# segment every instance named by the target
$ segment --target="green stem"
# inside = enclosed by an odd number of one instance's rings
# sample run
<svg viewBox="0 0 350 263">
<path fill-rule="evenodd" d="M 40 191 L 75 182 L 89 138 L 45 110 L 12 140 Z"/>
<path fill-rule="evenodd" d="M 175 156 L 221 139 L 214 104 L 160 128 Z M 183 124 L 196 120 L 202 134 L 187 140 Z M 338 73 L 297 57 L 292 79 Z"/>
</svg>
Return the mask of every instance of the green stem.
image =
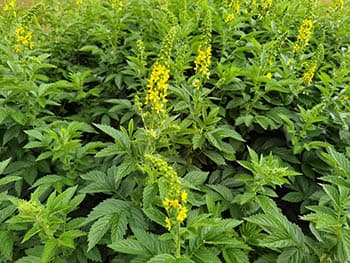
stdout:
<svg viewBox="0 0 350 263">
<path fill-rule="evenodd" d="M 181 251 L 180 234 L 180 223 L 178 222 L 176 226 L 175 240 L 176 250 L 176 258 L 180 258 L 181 256 Z"/>
</svg>

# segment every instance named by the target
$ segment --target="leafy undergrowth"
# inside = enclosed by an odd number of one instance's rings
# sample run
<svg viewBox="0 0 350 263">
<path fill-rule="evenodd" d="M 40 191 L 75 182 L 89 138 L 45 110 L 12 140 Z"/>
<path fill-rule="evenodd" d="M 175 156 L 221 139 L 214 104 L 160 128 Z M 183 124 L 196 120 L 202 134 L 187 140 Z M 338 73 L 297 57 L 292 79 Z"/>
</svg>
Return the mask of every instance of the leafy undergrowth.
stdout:
<svg viewBox="0 0 350 263">
<path fill-rule="evenodd" d="M 13 0 L 5 0 L 0 11 L 0 126 L 0 262 L 36 263 L 43 262 L 147 262 L 151 263 L 230 262 L 234 263 L 305 262 L 346 262 L 350 257 L 349 201 L 350 197 L 350 38 L 350 10 L 348 1 L 285 0 L 236 0 L 220 1 L 198 0 L 107 0 L 43 1 L 24 10 Z"/>
</svg>

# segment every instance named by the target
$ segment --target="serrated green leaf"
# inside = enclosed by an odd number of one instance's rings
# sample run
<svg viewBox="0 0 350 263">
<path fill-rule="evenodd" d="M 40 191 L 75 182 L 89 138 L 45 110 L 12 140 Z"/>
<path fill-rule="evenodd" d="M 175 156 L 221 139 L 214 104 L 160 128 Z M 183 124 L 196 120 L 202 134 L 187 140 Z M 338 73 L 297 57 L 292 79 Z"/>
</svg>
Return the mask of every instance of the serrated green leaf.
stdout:
<svg viewBox="0 0 350 263">
<path fill-rule="evenodd" d="M 107 246 L 109 247 L 115 251 L 122 253 L 134 255 L 149 255 L 149 253 L 142 244 L 142 243 L 136 240 L 128 239 L 124 240 L 121 240 Z"/>
<path fill-rule="evenodd" d="M 205 141 L 205 139 L 204 135 L 200 134 L 195 134 L 192 139 L 193 150 L 200 149 L 203 145 Z"/>
<path fill-rule="evenodd" d="M 88 253 L 85 249 L 84 251 L 84 255 L 86 256 L 86 258 L 94 262 L 102 262 L 102 259 L 101 254 L 98 248 L 96 247 L 92 248 Z"/>
<path fill-rule="evenodd" d="M 96 220 L 97 218 L 116 213 L 126 212 L 129 209 L 130 203 L 129 203 L 125 201 L 111 198 L 112 199 L 107 199 L 98 204 L 95 208 L 91 211 L 86 220 L 86 222 L 90 222 Z"/>
<path fill-rule="evenodd" d="M 183 179 L 183 180 L 188 182 L 192 185 L 195 186 L 199 186 L 204 184 L 208 177 L 209 173 L 210 172 L 206 172 L 198 170 L 199 171 L 191 171 L 187 173 Z"/>
<path fill-rule="evenodd" d="M 202 247 L 202 248 L 199 249 L 195 251 L 194 255 L 200 262 L 205 263 L 221 263 L 221 262 L 218 256 L 219 252 L 214 248 L 210 248 L 212 249 Z"/>
<path fill-rule="evenodd" d="M 106 157 L 110 156 L 117 155 L 124 153 L 126 151 L 119 146 L 115 144 L 112 145 L 110 145 L 96 153 L 95 156 L 96 157 Z"/>
<path fill-rule="evenodd" d="M 147 208 L 152 205 L 152 203 L 154 200 L 158 191 L 157 185 L 155 184 L 151 184 L 153 185 L 148 185 L 144 188 L 143 195 L 143 207 L 146 208 Z"/>
<path fill-rule="evenodd" d="M 114 139 L 116 144 L 124 151 L 130 148 L 130 141 L 127 135 L 120 131 L 110 126 L 101 124 L 94 124 L 95 126 L 110 136 Z"/>
<path fill-rule="evenodd" d="M 110 228 L 111 227 L 111 223 L 112 215 L 107 215 L 102 217 L 101 217 L 92 225 L 88 234 L 88 251 L 89 251 L 97 244 Z"/>
<path fill-rule="evenodd" d="M 128 227 L 128 218 L 126 214 L 114 214 L 111 220 L 111 239 L 112 243 L 117 241 L 123 239 Z"/>
<path fill-rule="evenodd" d="M 85 233 L 79 230 L 69 230 L 64 232 L 63 232 L 60 236 L 58 240 L 59 245 L 65 246 L 66 247 L 73 248 L 74 250 L 75 246 L 74 243 L 74 239 L 85 235 Z"/>
<path fill-rule="evenodd" d="M 62 182 L 66 179 L 62 176 L 54 175 L 48 175 L 43 177 L 42 177 L 35 181 L 35 183 L 30 187 L 32 188 L 39 187 L 37 186 L 44 185 L 51 185 L 60 182 Z"/>
<path fill-rule="evenodd" d="M 249 263 L 249 259 L 247 253 L 246 253 L 241 250 L 232 248 L 228 248 L 223 250 L 223 256 L 225 260 L 226 263 Z"/>
<path fill-rule="evenodd" d="M 162 212 L 155 208 L 151 207 L 147 208 L 144 208 L 143 211 L 147 217 L 158 224 L 163 226 L 164 228 L 165 226 L 165 216 Z"/>
</svg>

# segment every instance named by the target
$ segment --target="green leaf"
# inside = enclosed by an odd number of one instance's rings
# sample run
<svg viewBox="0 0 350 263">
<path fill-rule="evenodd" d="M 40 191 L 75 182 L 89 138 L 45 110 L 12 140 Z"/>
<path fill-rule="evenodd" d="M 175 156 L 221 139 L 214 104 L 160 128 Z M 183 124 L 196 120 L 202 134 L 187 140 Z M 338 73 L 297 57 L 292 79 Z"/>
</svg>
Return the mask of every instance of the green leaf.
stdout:
<svg viewBox="0 0 350 263">
<path fill-rule="evenodd" d="M 17 208 L 18 207 L 11 204 L 10 204 L 8 205 L 2 209 L 0 211 L 0 223 L 1 223 L 6 219 L 9 217 L 16 211 Z M 2 197 L 0 194 L 0 202 L 2 201 Z M 5 200 L 8 200 L 6 199 L 8 198 L 4 197 Z"/>
<path fill-rule="evenodd" d="M 115 144 L 112 145 L 110 145 L 96 153 L 95 157 L 106 157 L 110 156 L 117 155 L 124 153 L 126 151 L 119 146 Z"/>
<path fill-rule="evenodd" d="M 15 263 L 43 263 L 42 259 L 40 257 L 34 256 L 27 256 L 23 257 L 15 261 Z"/>
<path fill-rule="evenodd" d="M 228 248 L 223 250 L 223 256 L 225 260 L 226 263 L 249 263 L 249 259 L 247 253 L 246 253 L 241 250 L 232 248 Z"/>
<path fill-rule="evenodd" d="M 95 247 L 88 252 L 85 250 L 84 249 L 84 254 L 86 257 L 88 259 L 94 262 L 102 262 L 102 259 L 101 254 L 98 248 L 96 247 Z"/>
<path fill-rule="evenodd" d="M 15 176 L 7 176 L 5 177 L 0 179 L 0 186 L 3 185 L 16 181 L 23 179 L 21 178 L 23 177 Z"/>
<path fill-rule="evenodd" d="M 41 263 L 49 263 L 53 257 L 55 253 L 55 251 L 58 245 L 57 240 L 53 239 L 46 241 L 45 244 L 44 249 L 41 256 Z"/>
<path fill-rule="evenodd" d="M 127 135 L 120 131 L 108 125 L 98 124 L 94 124 L 95 126 L 110 136 L 116 141 L 114 142 L 120 146 L 124 151 L 129 149 L 130 147 L 130 141 Z"/>
<path fill-rule="evenodd" d="M 114 214 L 111 220 L 111 238 L 112 242 L 117 242 L 115 241 L 119 240 L 123 239 L 128 227 L 128 216 L 124 213 L 120 214 Z"/>
<path fill-rule="evenodd" d="M 9 158 L 5 160 L 0 162 L 0 174 L 3 174 L 4 171 L 10 162 L 11 160 L 11 158 Z"/>
<path fill-rule="evenodd" d="M 205 151 L 204 154 L 211 160 L 218 165 L 224 165 L 226 164 L 225 159 L 221 156 L 223 155 L 221 155 L 215 151 Z"/>
<path fill-rule="evenodd" d="M 151 184 L 153 185 L 148 185 L 144 188 L 143 195 L 143 206 L 144 208 L 148 208 L 153 202 L 158 192 L 158 189 L 156 184 Z"/>
<path fill-rule="evenodd" d="M 11 111 L 9 111 L 9 114 L 12 119 L 16 122 L 21 125 L 25 125 L 26 120 L 26 116 L 20 111 L 16 109 L 11 109 Z"/>
<path fill-rule="evenodd" d="M 35 129 L 31 130 L 28 130 L 24 131 L 25 133 L 31 137 L 32 137 L 40 141 L 44 140 L 43 139 L 43 136 L 41 132 L 37 130 L 33 130 Z"/>
<path fill-rule="evenodd" d="M 148 218 L 160 225 L 164 227 L 165 227 L 165 215 L 159 210 L 155 208 L 151 207 L 147 208 L 144 208 L 143 211 Z"/>
<path fill-rule="evenodd" d="M 157 255 L 153 257 L 148 261 L 146 262 L 149 263 L 175 263 L 177 262 L 176 258 L 169 254 L 161 254 Z"/>
<path fill-rule="evenodd" d="M 0 245 L 1 243 L 0 250 L 0 256 L 5 260 L 10 261 L 12 260 L 13 250 L 14 240 L 14 236 L 12 232 L 8 231 L 0 231 Z"/>
<path fill-rule="evenodd" d="M 219 252 L 214 248 L 210 248 L 212 249 L 202 247 L 202 248 L 199 249 L 195 251 L 194 256 L 198 259 L 199 259 L 201 263 L 221 263 L 221 262 L 218 256 Z"/>
<path fill-rule="evenodd" d="M 29 230 L 26 233 L 21 242 L 22 243 L 26 242 L 27 241 L 36 234 L 40 232 L 42 230 L 39 226 L 35 226 L 33 227 Z"/>
<path fill-rule="evenodd" d="M 131 158 L 125 158 L 121 164 L 118 167 L 117 173 L 116 180 L 120 180 L 126 176 L 127 176 L 131 173 L 137 170 L 137 164 L 136 160 L 135 160 Z"/>
<path fill-rule="evenodd" d="M 128 239 L 124 240 L 121 240 L 113 243 L 113 244 L 107 246 L 109 247 L 115 251 L 122 253 L 136 255 L 149 255 L 149 253 L 142 244 L 142 243 L 136 240 Z"/>
<path fill-rule="evenodd" d="M 193 150 L 200 149 L 201 149 L 201 148 L 205 142 L 205 136 L 204 138 L 203 134 L 195 134 L 192 139 Z"/>
<path fill-rule="evenodd" d="M 245 140 L 238 132 L 233 129 L 233 127 L 227 126 L 223 126 L 219 128 L 213 130 L 212 133 L 214 133 L 222 138 L 231 138 L 238 141 L 243 142 L 245 142 Z"/>
<path fill-rule="evenodd" d="M 287 193 L 287 194 L 283 196 L 282 200 L 294 203 L 298 203 L 303 201 L 305 198 L 304 194 L 300 192 L 291 192 Z"/>
<path fill-rule="evenodd" d="M 56 175 L 46 175 L 48 176 L 44 176 L 35 181 L 35 183 L 30 187 L 32 188 L 39 187 L 37 186 L 44 185 L 52 185 L 59 182 L 63 182 L 65 179 L 65 177 Z"/>
<path fill-rule="evenodd" d="M 89 173 L 81 175 L 80 177 L 87 181 L 91 181 L 87 184 L 87 186 L 83 188 L 80 192 L 85 193 L 99 193 L 99 192 L 107 194 L 112 193 L 116 190 L 115 185 L 115 178 L 111 175 L 107 175 L 101 171 L 95 170 L 94 171 L 90 171 Z"/>
<path fill-rule="evenodd" d="M 52 152 L 48 151 L 44 152 L 43 152 L 37 157 L 36 161 L 39 161 L 44 160 L 52 156 Z"/>
<path fill-rule="evenodd" d="M 60 245 L 74 249 L 75 247 L 74 243 L 74 239 L 85 235 L 85 233 L 79 230 L 69 230 L 64 232 L 63 232 L 60 236 L 58 240 L 59 244 Z"/>
<path fill-rule="evenodd" d="M 5 120 L 7 116 L 7 112 L 4 108 L 0 108 L 0 123 L 1 123 Z"/>
<path fill-rule="evenodd" d="M 204 184 L 208 177 L 209 173 L 210 172 L 206 172 L 198 170 L 199 171 L 191 171 L 187 173 L 183 179 L 183 180 L 188 182 L 192 185 L 195 186 L 199 186 Z"/>
<path fill-rule="evenodd" d="M 89 251 L 97 244 L 110 228 L 111 226 L 111 220 L 112 216 L 111 215 L 107 215 L 100 218 L 92 225 L 88 234 L 88 251 Z"/>
<path fill-rule="evenodd" d="M 116 213 L 119 213 L 127 211 L 129 209 L 130 203 L 121 200 L 110 198 L 112 199 L 107 199 L 97 205 L 88 216 L 86 220 L 86 222 L 90 222 L 96 220 L 97 218 Z"/>
</svg>

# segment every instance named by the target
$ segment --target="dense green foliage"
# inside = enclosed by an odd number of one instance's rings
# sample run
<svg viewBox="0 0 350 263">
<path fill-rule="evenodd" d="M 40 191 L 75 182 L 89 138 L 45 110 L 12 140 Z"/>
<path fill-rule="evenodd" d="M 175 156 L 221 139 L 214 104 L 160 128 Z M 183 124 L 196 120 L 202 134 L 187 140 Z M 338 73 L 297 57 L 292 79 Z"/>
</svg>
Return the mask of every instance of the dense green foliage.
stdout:
<svg viewBox="0 0 350 263">
<path fill-rule="evenodd" d="M 55 262 L 126 262 L 173 263 L 177 262 L 280 263 L 347 262 L 350 258 L 350 11 L 348 1 L 286 0 L 236 0 L 220 1 L 198 0 L 166 0 L 44 1 L 26 10 L 20 10 L 13 0 L 5 0 L 0 13 L 0 199 L 0 262 L 36 263 Z"/>
</svg>

